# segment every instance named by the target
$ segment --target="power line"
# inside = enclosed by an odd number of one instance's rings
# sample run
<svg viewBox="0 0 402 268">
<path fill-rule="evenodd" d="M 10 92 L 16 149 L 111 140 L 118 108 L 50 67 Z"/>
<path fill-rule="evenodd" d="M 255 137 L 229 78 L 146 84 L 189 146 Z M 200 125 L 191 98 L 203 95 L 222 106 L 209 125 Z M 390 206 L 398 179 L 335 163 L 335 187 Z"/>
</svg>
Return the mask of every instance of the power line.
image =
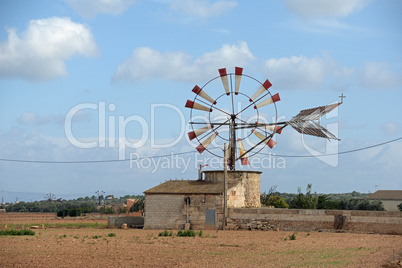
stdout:
<svg viewBox="0 0 402 268">
<path fill-rule="evenodd" d="M 394 142 L 402 139 L 402 137 L 400 137 L 395 139 L 381 143 L 369 146 L 351 150 L 340 152 L 328 154 L 316 155 L 282 155 L 276 154 L 273 156 L 280 157 L 304 158 L 311 157 L 322 157 L 327 156 L 338 155 L 356 152 L 365 150 L 377 147 Z M 262 153 L 260 154 L 267 155 L 272 155 L 270 154 Z"/>
<path fill-rule="evenodd" d="M 163 155 L 149 156 L 142 157 L 133 159 L 123 159 L 101 160 L 74 161 L 51 161 L 31 160 L 9 159 L 0 158 L 0 161 L 9 162 L 28 163 L 51 164 L 83 164 L 100 163 L 121 162 L 138 160 L 145 159 L 151 159 L 156 158 L 169 157 L 194 153 L 195 151 L 191 150 L 193 151 L 189 151 L 177 153 L 172 153 Z M 387 144 L 395 142 L 402 139 L 401 137 L 395 139 L 373 145 L 351 150 L 340 152 L 328 154 L 323 154 L 318 156 L 310 155 L 286 155 L 259 153 L 265 155 L 271 155 L 277 157 L 301 158 L 312 157 L 321 157 L 328 156 L 345 154 L 354 152 L 361 151 L 377 147 Z M 211 149 L 217 149 L 217 147 Z"/>
<path fill-rule="evenodd" d="M 12 162 L 27 163 L 33 163 L 54 164 L 82 164 L 99 163 L 120 162 L 131 161 L 145 159 L 168 157 L 179 155 L 189 154 L 190 153 L 194 153 L 193 149 L 192 151 L 183 152 L 179 153 L 173 153 L 169 154 L 152 156 L 148 156 L 132 159 L 120 159 L 104 160 L 100 160 L 68 161 L 51 161 L 31 160 L 7 159 L 0 159 L 0 161 Z"/>
</svg>

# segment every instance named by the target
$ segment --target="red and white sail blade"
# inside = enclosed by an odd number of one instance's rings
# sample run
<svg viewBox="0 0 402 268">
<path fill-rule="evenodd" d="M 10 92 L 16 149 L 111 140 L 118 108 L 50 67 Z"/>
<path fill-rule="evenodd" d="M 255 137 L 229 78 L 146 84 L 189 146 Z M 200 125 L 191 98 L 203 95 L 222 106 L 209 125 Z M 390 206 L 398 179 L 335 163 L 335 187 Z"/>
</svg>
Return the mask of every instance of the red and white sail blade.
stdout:
<svg viewBox="0 0 402 268">
<path fill-rule="evenodd" d="M 213 128 L 213 125 L 208 125 L 208 126 L 195 130 L 191 132 L 188 132 L 188 136 L 190 140 L 192 140 L 197 137 L 201 135 L 207 131 Z"/>
<path fill-rule="evenodd" d="M 216 104 L 216 101 L 212 98 L 204 91 L 197 85 L 193 88 L 192 92 L 193 92 L 199 96 L 213 104 Z"/>
<path fill-rule="evenodd" d="M 246 152 L 244 148 L 243 144 L 240 138 L 238 140 L 239 151 L 241 158 L 240 156 L 241 164 L 244 165 L 250 165 L 250 163 L 248 159 L 248 156 L 244 153 Z"/>
<path fill-rule="evenodd" d="M 254 130 L 251 131 L 260 139 L 260 140 L 265 142 L 268 146 L 269 147 L 272 149 L 276 144 L 276 142 L 269 138 L 267 140 L 267 137 L 260 133 Z"/>
<path fill-rule="evenodd" d="M 274 132 L 280 134 L 281 134 L 282 130 L 282 127 L 281 126 L 269 125 L 265 125 L 267 126 L 262 126 L 259 128 L 263 128 L 267 130 L 267 131 Z"/>
<path fill-rule="evenodd" d="M 226 94 L 229 95 L 230 95 L 229 85 L 228 82 L 228 78 L 226 70 L 226 68 L 223 68 L 219 69 L 220 76 L 222 81 L 222 83 L 225 89 Z"/>
<path fill-rule="evenodd" d="M 268 79 L 264 82 L 264 83 L 254 94 L 250 99 L 250 102 L 254 101 L 259 96 L 266 90 L 270 87 L 272 86 L 272 85 Z"/>
<path fill-rule="evenodd" d="M 211 112 L 212 112 L 212 109 L 197 103 L 189 100 L 187 100 L 185 107 L 188 108 L 190 108 L 204 111 Z"/>
<path fill-rule="evenodd" d="M 271 97 L 270 97 L 267 99 L 259 103 L 255 106 L 254 107 L 255 109 L 271 104 L 275 102 L 280 101 L 280 98 L 278 93 L 276 94 Z"/>
<path fill-rule="evenodd" d="M 235 95 L 238 95 L 241 81 L 242 76 L 243 68 L 237 67 L 235 67 Z"/>
<path fill-rule="evenodd" d="M 216 137 L 218 133 L 217 132 L 213 132 L 215 133 L 212 133 L 212 135 L 205 139 L 201 144 L 196 147 L 197 151 L 201 154 L 212 142 Z"/>
</svg>

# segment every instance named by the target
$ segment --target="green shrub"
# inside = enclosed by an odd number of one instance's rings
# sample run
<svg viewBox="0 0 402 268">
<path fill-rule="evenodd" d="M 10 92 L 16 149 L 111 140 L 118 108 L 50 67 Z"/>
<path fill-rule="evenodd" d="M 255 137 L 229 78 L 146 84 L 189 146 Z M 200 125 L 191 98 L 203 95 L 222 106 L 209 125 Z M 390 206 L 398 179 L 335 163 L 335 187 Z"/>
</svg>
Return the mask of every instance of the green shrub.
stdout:
<svg viewBox="0 0 402 268">
<path fill-rule="evenodd" d="M 168 236 L 172 236 L 173 234 L 173 233 L 171 230 L 170 232 L 166 230 L 164 231 L 159 233 L 158 236 L 163 236 L 167 237 Z"/>
<path fill-rule="evenodd" d="M 311 195 L 312 188 L 312 184 L 307 184 L 306 194 L 303 194 L 300 187 L 298 187 L 298 194 L 292 199 L 291 204 L 291 208 L 302 209 L 316 209 L 318 201 L 318 197 L 312 194 Z"/>
<path fill-rule="evenodd" d="M 111 237 L 115 237 L 116 235 L 116 233 L 109 233 L 108 236 Z"/>
<path fill-rule="evenodd" d="M 15 236 L 30 235 L 35 235 L 35 232 L 31 230 L 27 229 L 17 230 L 12 229 L 10 230 L 0 230 L 0 236 L 7 235 Z"/>
<path fill-rule="evenodd" d="M 196 233 L 192 230 L 183 230 L 185 231 L 179 230 L 177 234 L 178 237 L 195 237 L 196 235 Z"/>
<path fill-rule="evenodd" d="M 274 206 L 276 208 L 288 208 L 289 206 L 283 199 L 282 197 L 278 196 L 271 195 L 267 200 L 265 203 L 265 205 L 270 206 Z"/>
<path fill-rule="evenodd" d="M 82 215 L 82 211 L 81 208 L 74 208 L 70 209 L 65 209 L 57 211 L 57 216 L 59 217 L 63 217 L 67 216 L 74 217 L 80 216 Z"/>
<path fill-rule="evenodd" d="M 292 240 L 296 240 L 296 236 L 294 232 L 293 234 L 289 236 L 289 239 Z"/>
<path fill-rule="evenodd" d="M 99 208 L 98 212 L 100 212 L 102 214 L 114 214 L 115 212 L 113 207 L 103 207 Z"/>
</svg>

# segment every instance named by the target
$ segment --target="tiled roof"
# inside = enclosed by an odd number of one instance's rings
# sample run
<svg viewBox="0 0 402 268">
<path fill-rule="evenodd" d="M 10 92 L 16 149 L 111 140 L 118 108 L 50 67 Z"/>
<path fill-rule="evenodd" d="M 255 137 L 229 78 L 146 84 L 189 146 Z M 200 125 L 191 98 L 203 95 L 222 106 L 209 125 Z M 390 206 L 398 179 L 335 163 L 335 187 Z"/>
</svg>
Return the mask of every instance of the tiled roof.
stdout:
<svg viewBox="0 0 402 268">
<path fill-rule="evenodd" d="M 402 190 L 379 190 L 369 196 L 368 199 L 372 199 L 389 200 L 402 200 Z"/>
<path fill-rule="evenodd" d="M 171 194 L 218 194 L 223 193 L 224 187 L 222 183 L 216 183 L 203 181 L 185 180 L 169 180 L 148 190 L 143 193 L 148 194 L 160 193 Z"/>
</svg>

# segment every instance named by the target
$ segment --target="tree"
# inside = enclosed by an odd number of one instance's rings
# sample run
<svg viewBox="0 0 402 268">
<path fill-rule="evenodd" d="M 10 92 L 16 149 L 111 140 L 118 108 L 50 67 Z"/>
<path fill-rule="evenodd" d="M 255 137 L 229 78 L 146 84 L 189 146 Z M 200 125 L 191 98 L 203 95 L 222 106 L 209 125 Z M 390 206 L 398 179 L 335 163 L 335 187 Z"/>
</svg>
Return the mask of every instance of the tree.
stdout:
<svg viewBox="0 0 402 268">
<path fill-rule="evenodd" d="M 317 206 L 318 201 L 318 197 L 314 195 L 311 194 L 312 188 L 312 184 L 308 184 L 306 190 L 306 194 L 304 195 L 301 191 L 301 187 L 298 187 L 298 195 L 294 198 L 292 199 L 291 206 L 292 208 L 305 209 L 315 209 Z"/>
<path fill-rule="evenodd" d="M 338 209 L 345 210 L 363 210 L 380 211 L 384 211 L 384 207 L 383 206 L 382 201 L 378 200 L 370 201 L 366 199 L 365 200 L 361 200 L 353 198 L 348 200 L 344 199 L 338 202 Z"/>
<path fill-rule="evenodd" d="M 325 195 L 320 195 L 318 196 L 317 205 L 316 209 L 325 209 L 329 210 L 332 209 L 339 209 L 339 202 L 338 202 L 334 200 L 330 200 L 330 198 L 328 194 L 323 194 Z"/>
<path fill-rule="evenodd" d="M 265 192 L 260 195 L 260 200 L 261 204 L 266 204 L 267 201 L 270 196 L 276 194 L 274 195 L 280 194 L 275 190 L 277 189 L 277 185 L 274 185 L 269 188 L 268 193 L 265 193 Z"/>
<path fill-rule="evenodd" d="M 142 197 L 141 199 L 137 199 L 133 206 L 130 208 L 130 212 L 135 212 L 144 211 L 144 200 Z"/>
<path fill-rule="evenodd" d="M 398 204 L 400 205 L 397 205 L 399 211 L 402 211 L 402 203 Z"/>
<path fill-rule="evenodd" d="M 125 207 L 120 207 L 117 209 L 117 213 L 119 214 L 123 213 L 127 213 L 127 208 Z"/>
<path fill-rule="evenodd" d="M 282 197 L 278 196 L 271 195 L 266 202 L 265 205 L 270 206 L 274 206 L 276 208 L 288 208 L 289 206 L 283 199 Z"/>
</svg>

